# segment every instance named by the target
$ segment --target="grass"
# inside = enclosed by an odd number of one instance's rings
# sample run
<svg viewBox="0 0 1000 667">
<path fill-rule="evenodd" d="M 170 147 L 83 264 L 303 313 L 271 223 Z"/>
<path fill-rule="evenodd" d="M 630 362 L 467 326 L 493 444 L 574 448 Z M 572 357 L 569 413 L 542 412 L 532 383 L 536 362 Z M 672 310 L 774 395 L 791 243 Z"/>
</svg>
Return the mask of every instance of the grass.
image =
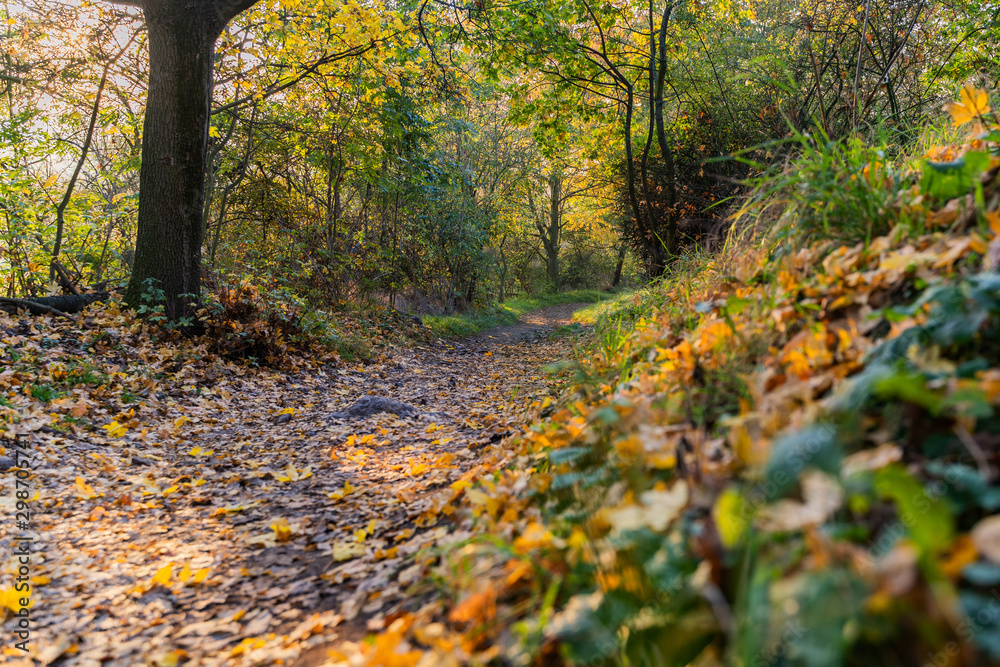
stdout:
<svg viewBox="0 0 1000 667">
<path fill-rule="evenodd" d="M 820 133 L 812 135 L 796 133 L 790 141 L 796 147 L 789 162 L 768 166 L 746 161 L 764 172 L 748 182 L 755 189 L 736 217 L 759 217 L 771 210 L 782 211 L 777 230 L 798 244 L 831 239 L 850 244 L 871 239 L 887 232 L 897 220 L 894 203 L 908 184 L 905 174 L 906 160 L 898 155 L 899 147 L 888 144 L 885 136 L 875 137 L 880 142 L 872 146 L 857 137 L 833 142 Z"/>
<path fill-rule="evenodd" d="M 471 335 L 501 326 L 516 324 L 522 315 L 549 306 L 573 303 L 599 303 L 616 297 L 615 293 L 596 290 L 576 290 L 567 292 L 520 297 L 508 300 L 501 304 L 492 304 L 488 307 L 459 314 L 423 316 L 423 323 L 440 336 L 457 338 Z"/>
</svg>

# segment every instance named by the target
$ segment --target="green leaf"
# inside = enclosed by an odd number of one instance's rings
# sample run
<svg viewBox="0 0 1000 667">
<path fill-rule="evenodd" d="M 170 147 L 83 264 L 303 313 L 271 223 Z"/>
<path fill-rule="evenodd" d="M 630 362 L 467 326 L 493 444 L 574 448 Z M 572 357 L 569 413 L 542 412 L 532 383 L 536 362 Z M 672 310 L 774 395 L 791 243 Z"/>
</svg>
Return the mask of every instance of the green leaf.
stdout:
<svg viewBox="0 0 1000 667">
<path fill-rule="evenodd" d="M 878 379 L 874 384 L 874 391 L 880 398 L 888 398 L 899 399 L 925 408 L 933 414 L 938 414 L 943 406 L 942 398 L 934 392 L 926 388 L 926 378 L 921 374 L 900 372 Z"/>
<path fill-rule="evenodd" d="M 891 465 L 877 472 L 875 482 L 876 491 L 882 496 L 892 499 L 897 506 L 899 518 L 913 539 L 922 550 L 928 553 L 935 553 L 947 547 L 954 533 L 954 523 L 952 515 L 946 505 L 938 499 L 928 496 L 921 484 L 911 476 L 899 465 Z"/>
<path fill-rule="evenodd" d="M 920 188 L 923 193 L 940 200 L 947 200 L 963 196 L 974 187 L 980 174 L 989 168 L 990 157 L 988 153 L 977 151 L 968 151 L 963 157 L 951 162 L 939 163 L 929 161 L 925 163 Z"/>
</svg>

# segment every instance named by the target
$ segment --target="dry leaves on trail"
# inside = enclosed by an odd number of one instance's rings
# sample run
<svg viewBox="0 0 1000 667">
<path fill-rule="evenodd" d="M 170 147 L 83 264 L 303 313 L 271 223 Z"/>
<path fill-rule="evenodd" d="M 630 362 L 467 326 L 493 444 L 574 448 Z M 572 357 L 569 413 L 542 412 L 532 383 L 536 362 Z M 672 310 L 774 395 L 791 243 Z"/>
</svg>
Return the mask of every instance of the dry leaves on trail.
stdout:
<svg viewBox="0 0 1000 667">
<path fill-rule="evenodd" d="M 504 437 L 519 421 L 509 398 L 540 405 L 552 381 L 539 368 L 561 352 L 561 343 L 541 341 L 494 347 L 490 356 L 453 345 L 388 350 L 372 365 L 302 362 L 303 370 L 287 373 L 250 369 L 223 361 L 196 344 L 156 345 L 140 323 L 112 309 L 87 315 L 74 323 L 46 318 L 0 320 L 0 342 L 8 363 L 0 377 L 6 431 L 28 441 L 32 451 L 31 501 L 36 554 L 32 563 L 33 645 L 48 648 L 27 662 L 12 648 L 4 656 L 5 664 L 161 664 L 208 664 L 289 662 L 383 627 L 422 599 L 411 594 L 434 556 L 416 556 L 429 548 L 463 536 L 463 526 L 454 524 L 455 501 L 474 478 L 483 447 Z M 387 397 L 414 406 L 416 415 L 407 419 L 383 412 L 359 420 L 333 417 L 367 394 Z M 13 475 L 0 478 L 0 497 L 6 510 L 13 496 Z M 13 572 L 6 562 L 0 592 L 9 591 Z"/>
</svg>

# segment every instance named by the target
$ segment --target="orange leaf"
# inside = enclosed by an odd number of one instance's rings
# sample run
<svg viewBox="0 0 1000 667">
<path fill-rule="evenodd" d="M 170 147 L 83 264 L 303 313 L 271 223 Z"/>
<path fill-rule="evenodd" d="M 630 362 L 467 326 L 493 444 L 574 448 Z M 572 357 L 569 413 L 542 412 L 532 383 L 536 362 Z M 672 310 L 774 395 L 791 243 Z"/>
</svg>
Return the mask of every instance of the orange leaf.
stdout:
<svg viewBox="0 0 1000 667">
<path fill-rule="evenodd" d="M 473 622 L 486 622 L 496 617 L 496 591 L 492 586 L 481 592 L 467 597 L 449 613 L 449 619 L 454 622 L 464 623 Z"/>
</svg>

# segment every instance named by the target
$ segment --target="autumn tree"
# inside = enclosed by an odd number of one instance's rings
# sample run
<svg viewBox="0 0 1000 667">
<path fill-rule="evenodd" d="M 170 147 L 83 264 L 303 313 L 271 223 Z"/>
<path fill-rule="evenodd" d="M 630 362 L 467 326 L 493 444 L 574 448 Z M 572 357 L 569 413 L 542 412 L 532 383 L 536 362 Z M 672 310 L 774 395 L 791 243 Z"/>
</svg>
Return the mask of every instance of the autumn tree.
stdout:
<svg viewBox="0 0 1000 667">
<path fill-rule="evenodd" d="M 256 0 L 129 0 L 125 3 L 142 8 L 148 32 L 150 72 L 148 94 L 144 119 L 137 234 L 134 266 L 125 295 L 126 303 L 138 307 L 149 294 L 162 295 L 165 316 L 173 322 L 192 317 L 200 295 L 200 281 L 206 156 L 213 84 L 215 41 L 233 18 L 255 4 Z"/>
</svg>

